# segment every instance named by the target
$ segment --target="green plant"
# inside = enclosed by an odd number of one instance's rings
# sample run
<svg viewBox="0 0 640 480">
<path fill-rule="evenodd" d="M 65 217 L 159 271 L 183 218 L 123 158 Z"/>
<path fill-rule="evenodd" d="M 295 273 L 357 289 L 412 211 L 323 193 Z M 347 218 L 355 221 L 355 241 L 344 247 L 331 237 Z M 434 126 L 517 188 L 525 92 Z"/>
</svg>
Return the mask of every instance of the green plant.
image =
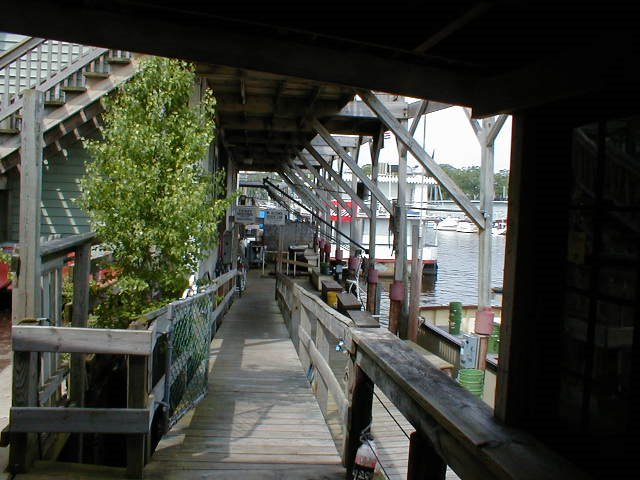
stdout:
<svg viewBox="0 0 640 480">
<path fill-rule="evenodd" d="M 117 279 L 101 292 L 101 302 L 95 312 L 103 325 L 114 325 L 138 316 L 150 303 L 175 298 L 186 286 L 189 273 L 195 271 L 199 260 L 215 245 L 218 223 L 233 198 L 224 198 L 224 172 L 212 174 L 205 170 L 202 163 L 215 136 L 214 111 L 215 99 L 207 92 L 197 106 L 189 106 L 195 83 L 194 66 L 182 61 L 153 57 L 143 62 L 137 75 L 122 88 L 107 104 L 101 140 L 88 140 L 84 142 L 92 157 L 87 167 L 87 174 L 81 183 L 82 188 L 81 207 L 88 212 L 98 236 L 114 253 L 114 265 L 119 272 Z"/>
</svg>

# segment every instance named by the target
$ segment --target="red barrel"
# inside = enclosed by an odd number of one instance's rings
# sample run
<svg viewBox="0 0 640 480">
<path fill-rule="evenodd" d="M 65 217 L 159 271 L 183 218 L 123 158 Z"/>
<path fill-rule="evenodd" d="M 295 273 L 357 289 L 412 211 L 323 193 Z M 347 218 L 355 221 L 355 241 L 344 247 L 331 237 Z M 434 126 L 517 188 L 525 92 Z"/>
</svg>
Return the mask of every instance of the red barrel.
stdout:
<svg viewBox="0 0 640 480">
<path fill-rule="evenodd" d="M 493 331 L 494 313 L 491 307 L 485 307 L 482 309 L 477 311 L 475 315 L 475 333 L 482 335 L 490 335 Z"/>
</svg>

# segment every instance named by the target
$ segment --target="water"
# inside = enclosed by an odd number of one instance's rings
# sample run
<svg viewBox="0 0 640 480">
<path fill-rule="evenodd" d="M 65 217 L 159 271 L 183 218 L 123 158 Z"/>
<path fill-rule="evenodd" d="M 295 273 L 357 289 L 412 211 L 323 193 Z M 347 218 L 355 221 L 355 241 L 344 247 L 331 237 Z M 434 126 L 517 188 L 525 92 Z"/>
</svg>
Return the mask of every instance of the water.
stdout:
<svg viewBox="0 0 640 480">
<path fill-rule="evenodd" d="M 449 231 L 437 231 L 438 251 L 438 273 L 435 277 L 423 276 L 421 301 L 422 306 L 447 305 L 454 300 L 467 304 L 473 305 L 477 304 L 478 290 L 478 260 L 479 238 L 478 234 L 472 234 Z M 506 236 L 502 235 L 492 235 L 492 270 L 491 287 L 503 287 L 503 280 Z M 381 279 L 381 315 L 388 316 L 389 300 L 388 295 L 390 279 Z M 507 204 L 497 201 L 494 205 L 494 219 L 504 219 L 507 215 Z"/>
</svg>

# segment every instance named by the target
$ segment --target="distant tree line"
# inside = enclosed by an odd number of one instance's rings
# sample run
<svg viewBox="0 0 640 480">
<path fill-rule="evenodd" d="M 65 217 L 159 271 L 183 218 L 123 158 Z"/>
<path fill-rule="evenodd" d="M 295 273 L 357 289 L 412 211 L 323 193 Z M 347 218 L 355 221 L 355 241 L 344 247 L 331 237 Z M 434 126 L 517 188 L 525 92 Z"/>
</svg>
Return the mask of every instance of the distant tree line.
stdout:
<svg viewBox="0 0 640 480">
<path fill-rule="evenodd" d="M 479 198 L 480 192 L 480 167 L 476 166 L 464 167 L 460 169 L 447 164 L 442 164 L 441 166 L 445 171 L 465 193 L 469 198 L 475 200 Z M 507 200 L 508 194 L 509 170 L 504 169 L 494 174 L 494 200 Z M 446 192 L 442 195 L 446 195 Z"/>
<path fill-rule="evenodd" d="M 440 164 L 443 169 L 455 182 L 464 192 L 469 198 L 475 200 L 479 198 L 480 192 L 480 166 L 474 166 L 459 168 L 454 167 L 448 164 Z M 494 174 L 494 189 L 495 193 L 494 200 L 507 200 L 508 194 L 509 170 L 504 169 Z M 370 164 L 361 167 L 365 174 L 370 175 L 372 168 Z M 447 193 L 443 192 L 444 199 L 450 199 Z"/>
</svg>

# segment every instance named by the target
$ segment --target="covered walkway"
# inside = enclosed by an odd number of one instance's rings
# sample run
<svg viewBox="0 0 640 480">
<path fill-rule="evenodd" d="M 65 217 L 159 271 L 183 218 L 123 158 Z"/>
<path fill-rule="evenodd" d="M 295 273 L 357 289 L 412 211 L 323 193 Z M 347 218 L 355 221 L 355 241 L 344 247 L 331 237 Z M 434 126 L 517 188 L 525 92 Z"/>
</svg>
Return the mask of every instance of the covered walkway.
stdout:
<svg viewBox="0 0 640 480">
<path fill-rule="evenodd" d="M 243 296 L 237 299 L 212 343 L 208 396 L 163 438 L 145 471 L 145 478 L 170 479 L 214 478 L 247 479 L 291 479 L 306 478 L 323 479 L 344 478 L 344 471 L 334 443 L 294 348 L 274 298 L 275 280 L 261 277 L 256 270 L 249 275 L 248 287 Z"/>
</svg>

